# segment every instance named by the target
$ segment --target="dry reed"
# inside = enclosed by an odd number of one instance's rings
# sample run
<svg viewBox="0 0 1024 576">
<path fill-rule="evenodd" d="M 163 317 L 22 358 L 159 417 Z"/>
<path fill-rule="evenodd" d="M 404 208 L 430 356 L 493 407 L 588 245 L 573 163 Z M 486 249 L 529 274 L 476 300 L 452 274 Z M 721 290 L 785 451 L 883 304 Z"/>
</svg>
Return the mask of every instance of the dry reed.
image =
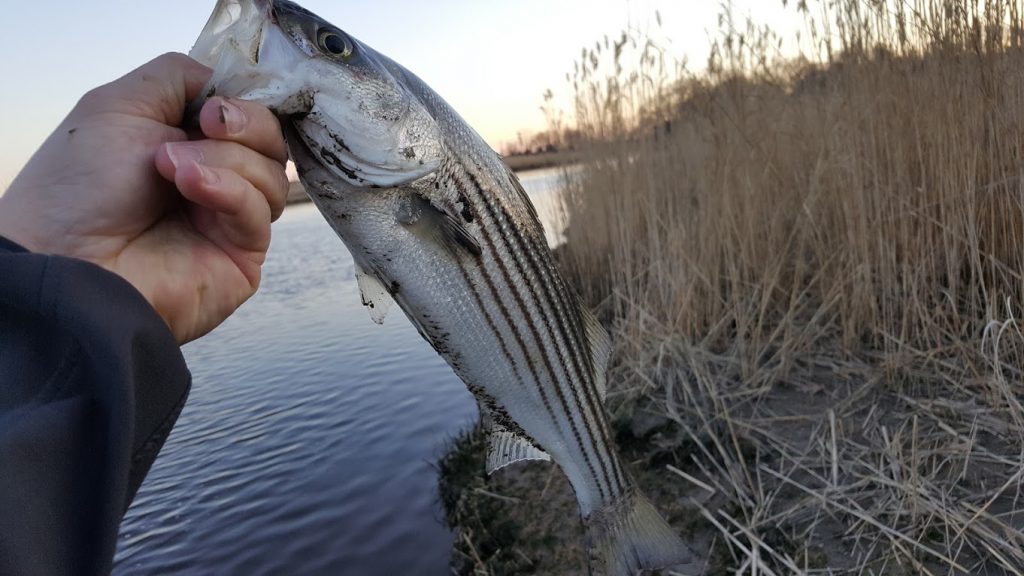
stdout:
<svg viewBox="0 0 1024 576">
<path fill-rule="evenodd" d="M 629 32 L 585 52 L 574 73 L 577 148 L 584 159 L 582 172 L 566 180 L 567 244 L 561 255 L 567 270 L 612 326 L 617 348 L 612 408 L 628 418 L 643 409 L 675 422 L 678 463 L 662 470 L 666 482 L 685 483 L 695 496 L 684 505 L 689 516 L 704 518 L 716 541 L 713 553 L 722 569 L 752 574 L 825 573 L 1024 574 L 1024 382 L 1024 332 L 1018 322 L 1024 297 L 1024 19 L 1020 2 L 993 0 L 832 0 L 797 4 L 806 21 L 803 56 L 781 60 L 772 31 L 734 22 L 726 7 L 707 72 L 689 74 L 642 34 Z"/>
</svg>

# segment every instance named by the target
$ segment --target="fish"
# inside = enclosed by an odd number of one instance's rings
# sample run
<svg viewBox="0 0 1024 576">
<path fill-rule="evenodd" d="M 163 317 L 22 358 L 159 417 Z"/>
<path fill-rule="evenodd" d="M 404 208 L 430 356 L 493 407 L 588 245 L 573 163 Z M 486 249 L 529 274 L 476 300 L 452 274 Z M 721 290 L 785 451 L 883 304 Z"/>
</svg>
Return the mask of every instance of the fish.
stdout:
<svg viewBox="0 0 1024 576">
<path fill-rule="evenodd" d="M 551 460 L 564 471 L 574 491 L 585 530 L 590 572 L 618 576 L 667 566 L 682 572 L 695 569 L 696 556 L 644 496 L 619 457 L 603 405 L 611 343 L 607 332 L 585 307 L 556 266 L 537 213 L 515 174 L 467 123 L 431 88 L 407 69 L 299 5 L 285 0 L 220 0 L 189 55 L 215 70 L 196 106 L 213 95 L 250 100 L 267 106 L 279 119 L 297 173 L 310 198 L 352 254 L 362 299 L 374 321 L 380 323 L 395 302 L 433 349 L 445 359 L 476 399 L 488 440 L 487 472 L 491 473 L 521 460 Z"/>
</svg>

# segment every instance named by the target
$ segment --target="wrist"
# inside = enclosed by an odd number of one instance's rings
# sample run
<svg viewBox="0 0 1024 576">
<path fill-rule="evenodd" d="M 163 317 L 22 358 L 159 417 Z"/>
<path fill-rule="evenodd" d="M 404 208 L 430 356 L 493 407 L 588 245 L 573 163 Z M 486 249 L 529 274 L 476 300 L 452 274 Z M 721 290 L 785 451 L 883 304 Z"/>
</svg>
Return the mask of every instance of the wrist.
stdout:
<svg viewBox="0 0 1024 576">
<path fill-rule="evenodd" d="M 45 249 L 26 228 L 27 222 L 31 220 L 18 205 L 17 193 L 13 184 L 0 197 L 0 236 L 19 245 L 27 251 L 39 253 L 46 253 Z"/>
</svg>

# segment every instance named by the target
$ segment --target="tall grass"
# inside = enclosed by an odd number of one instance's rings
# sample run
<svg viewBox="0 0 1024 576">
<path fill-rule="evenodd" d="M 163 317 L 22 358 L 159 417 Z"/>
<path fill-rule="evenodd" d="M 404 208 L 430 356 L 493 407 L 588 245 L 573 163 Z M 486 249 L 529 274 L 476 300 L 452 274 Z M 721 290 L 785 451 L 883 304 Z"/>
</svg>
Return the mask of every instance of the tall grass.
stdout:
<svg viewBox="0 0 1024 576">
<path fill-rule="evenodd" d="M 717 532 L 717 550 L 733 569 L 785 573 L 828 568 L 863 573 L 1024 573 L 1024 408 L 1024 335 L 1017 323 L 1024 297 L 1024 9 L 1016 0 L 828 0 L 795 4 L 805 23 L 799 58 L 781 58 L 779 37 L 750 23 L 737 23 L 726 5 L 706 73 L 689 73 L 644 34 L 628 31 L 585 52 L 573 75 L 577 146 L 585 160 L 582 174 L 568 180 L 565 265 L 591 302 L 613 322 L 618 360 L 613 378 L 619 411 L 652 410 L 680 424 L 690 470 L 668 475 L 714 497 L 688 502 L 690 512 L 704 516 Z"/>
</svg>

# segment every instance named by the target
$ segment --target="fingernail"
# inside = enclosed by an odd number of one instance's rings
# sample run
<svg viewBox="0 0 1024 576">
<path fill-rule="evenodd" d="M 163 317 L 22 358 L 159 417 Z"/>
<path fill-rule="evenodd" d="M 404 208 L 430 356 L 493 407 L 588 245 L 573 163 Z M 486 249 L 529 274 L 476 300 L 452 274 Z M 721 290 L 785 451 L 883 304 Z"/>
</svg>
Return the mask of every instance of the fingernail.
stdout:
<svg viewBox="0 0 1024 576">
<path fill-rule="evenodd" d="M 226 130 L 229 135 L 235 135 L 242 132 L 246 124 L 246 118 L 244 112 L 237 106 L 226 99 L 222 99 L 219 110 L 219 118 L 221 123 L 225 125 Z"/>
<path fill-rule="evenodd" d="M 167 145 L 168 156 L 177 170 L 184 164 L 192 162 L 192 163 L 201 164 L 203 160 L 203 155 L 201 149 L 189 143 L 177 142 L 172 142 Z"/>
</svg>

